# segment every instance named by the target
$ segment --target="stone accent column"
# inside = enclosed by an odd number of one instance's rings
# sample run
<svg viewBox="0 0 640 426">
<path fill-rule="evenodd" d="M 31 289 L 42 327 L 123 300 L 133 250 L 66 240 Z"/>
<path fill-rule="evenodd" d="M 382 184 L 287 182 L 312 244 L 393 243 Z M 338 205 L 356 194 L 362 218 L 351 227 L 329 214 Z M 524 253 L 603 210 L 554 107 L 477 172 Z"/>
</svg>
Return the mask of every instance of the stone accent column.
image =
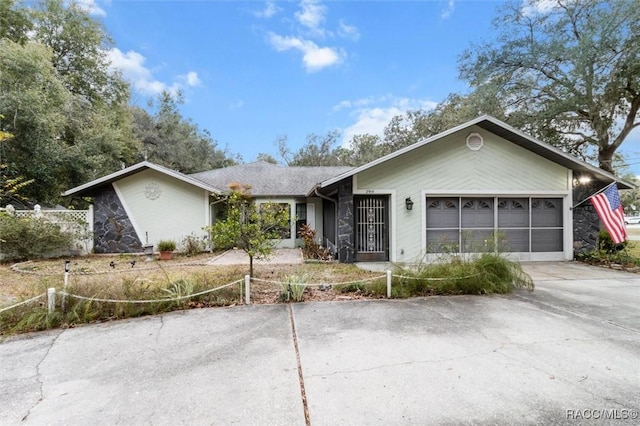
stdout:
<svg viewBox="0 0 640 426">
<path fill-rule="evenodd" d="M 143 252 L 143 246 L 124 208 L 112 186 L 107 186 L 94 196 L 94 253 L 120 253 Z"/>
<path fill-rule="evenodd" d="M 581 253 L 585 253 L 596 249 L 600 225 L 600 221 L 595 209 L 589 200 L 582 203 L 573 210 L 574 252 L 574 256 Z M 578 184 L 573 189 L 573 206 L 581 202 L 605 186 L 601 184 L 593 182 L 588 184 Z"/>
<path fill-rule="evenodd" d="M 338 248 L 338 260 L 343 263 L 351 263 L 355 262 L 355 258 L 354 243 L 355 239 L 354 220 L 354 212 L 353 214 L 354 204 L 353 189 L 352 178 L 348 178 L 339 183 L 338 196 L 338 212 L 337 216 L 338 226 L 337 244 Z"/>
</svg>

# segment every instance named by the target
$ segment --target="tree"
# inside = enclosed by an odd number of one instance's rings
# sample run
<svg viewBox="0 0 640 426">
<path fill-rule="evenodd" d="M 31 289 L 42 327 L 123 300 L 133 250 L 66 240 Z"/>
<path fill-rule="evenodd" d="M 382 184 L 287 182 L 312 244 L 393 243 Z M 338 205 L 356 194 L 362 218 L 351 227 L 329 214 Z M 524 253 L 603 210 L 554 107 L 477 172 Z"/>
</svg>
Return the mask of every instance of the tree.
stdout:
<svg viewBox="0 0 640 426">
<path fill-rule="evenodd" d="M 118 75 L 110 70 L 106 54 L 110 41 L 102 27 L 73 2 L 68 4 L 58 0 L 45 0 L 32 10 L 7 0 L 1 0 L 0 8 L 11 26 L 11 31 L 1 32 L 4 38 L 0 40 L 0 114 L 5 115 L 4 129 L 14 135 L 13 142 L 4 147 L 3 154 L 9 177 L 22 176 L 37 183 L 25 189 L 24 196 L 41 203 L 59 203 L 61 191 L 116 170 L 123 163 L 130 163 L 139 151 L 139 145 L 131 133 L 131 114 L 128 104 L 128 86 Z"/>
<path fill-rule="evenodd" d="M 33 27 L 28 15 L 24 8 L 16 7 L 16 1 L 12 0 L 0 0 L 0 39 L 7 39 L 17 43 L 25 43 L 28 39 L 28 33 Z"/>
<path fill-rule="evenodd" d="M 388 154 L 387 146 L 383 145 L 380 137 L 374 135 L 364 134 L 362 135 L 354 135 L 347 146 L 340 147 L 335 150 L 335 154 L 339 159 L 340 164 L 346 166 L 360 166 Z"/>
<path fill-rule="evenodd" d="M 259 153 L 256 158 L 256 160 L 273 164 L 278 164 L 278 162 L 271 154 L 265 153 Z"/>
<path fill-rule="evenodd" d="M 246 252 L 249 257 L 249 274 L 253 277 L 253 262 L 254 258 L 268 257 L 272 252 L 277 242 L 282 236 L 282 230 L 290 228 L 290 220 L 289 211 L 280 204 L 274 203 L 264 203 L 257 205 L 252 199 L 249 186 L 237 184 L 230 187 L 231 190 L 227 198 L 227 210 L 225 219 L 217 221 L 206 229 L 211 236 L 214 247 L 219 248 L 237 247 Z"/>
<path fill-rule="evenodd" d="M 157 98 L 158 105 L 157 112 L 153 116 L 141 108 L 133 108 L 134 125 L 133 130 L 136 137 L 142 142 L 145 155 L 148 160 L 185 173 L 192 173 L 234 165 L 237 161 L 225 150 L 217 148 L 217 143 L 206 130 L 202 131 L 191 121 L 182 117 L 177 107 L 183 102 L 180 93 L 176 97 L 165 91 Z"/>
<path fill-rule="evenodd" d="M 287 145 L 287 136 L 280 136 L 277 141 L 280 155 L 288 166 L 338 166 L 343 165 L 339 156 L 340 153 L 339 148 L 334 149 L 340 135 L 339 131 L 336 130 L 328 132 L 325 136 L 321 136 L 314 134 L 309 134 L 306 139 L 306 144 L 296 152 L 292 154 Z"/>
<path fill-rule="evenodd" d="M 39 7 L 30 12 L 33 17 L 33 39 L 38 41 L 51 48 L 53 54 L 52 63 L 68 90 L 93 104 L 97 103 L 117 103 L 128 102 L 128 86 L 117 73 L 112 72 L 109 67 L 108 51 L 113 42 L 101 23 L 93 19 L 79 3 L 60 0 L 41 0 Z"/>
<path fill-rule="evenodd" d="M 640 126 L 640 9 L 634 1 L 582 0 L 557 0 L 553 2 L 538 0 L 528 0 L 524 6 L 520 0 L 504 5 L 494 22 L 499 34 L 496 40 L 486 44 L 473 46 L 464 52 L 459 62 L 460 76 L 469 83 L 475 91 L 481 90 L 495 93 L 500 102 L 500 110 L 508 112 L 508 121 L 513 125 L 570 152 L 587 157 L 594 151 L 600 168 L 613 172 L 612 162 L 615 153 L 633 129 Z"/>
</svg>

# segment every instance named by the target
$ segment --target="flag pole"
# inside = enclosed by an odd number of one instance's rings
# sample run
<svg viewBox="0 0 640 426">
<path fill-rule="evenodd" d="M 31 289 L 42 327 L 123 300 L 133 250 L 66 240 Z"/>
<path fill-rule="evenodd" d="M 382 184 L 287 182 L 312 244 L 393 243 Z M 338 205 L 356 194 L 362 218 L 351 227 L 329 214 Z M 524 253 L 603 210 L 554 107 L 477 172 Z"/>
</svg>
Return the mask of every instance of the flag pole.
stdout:
<svg viewBox="0 0 640 426">
<path fill-rule="evenodd" d="M 572 210 L 581 205 L 593 197 L 605 191 L 610 187 L 617 183 L 617 181 L 613 181 L 613 182 L 584 199 L 573 206 L 571 207 L 571 211 Z"/>
</svg>

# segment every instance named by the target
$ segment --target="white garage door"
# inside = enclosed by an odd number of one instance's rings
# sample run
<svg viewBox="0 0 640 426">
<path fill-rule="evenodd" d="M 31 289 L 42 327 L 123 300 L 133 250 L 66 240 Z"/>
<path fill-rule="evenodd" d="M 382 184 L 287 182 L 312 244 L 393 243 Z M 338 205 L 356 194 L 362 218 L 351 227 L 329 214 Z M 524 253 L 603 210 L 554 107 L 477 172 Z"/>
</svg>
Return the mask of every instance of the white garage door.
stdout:
<svg viewBox="0 0 640 426">
<path fill-rule="evenodd" d="M 563 225 L 562 198 L 519 197 L 426 197 L 426 251 L 432 253 L 480 252 L 498 250 L 503 252 L 524 253 L 563 252 Z"/>
</svg>

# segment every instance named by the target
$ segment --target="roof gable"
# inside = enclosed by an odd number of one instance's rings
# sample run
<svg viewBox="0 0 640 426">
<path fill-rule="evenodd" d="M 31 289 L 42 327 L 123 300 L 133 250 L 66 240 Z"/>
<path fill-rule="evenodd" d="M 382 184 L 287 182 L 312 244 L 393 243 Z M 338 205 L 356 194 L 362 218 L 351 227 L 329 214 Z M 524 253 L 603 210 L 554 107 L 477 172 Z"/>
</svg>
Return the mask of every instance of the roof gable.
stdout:
<svg viewBox="0 0 640 426">
<path fill-rule="evenodd" d="M 483 115 L 446 131 L 425 139 L 361 166 L 345 172 L 320 183 L 316 188 L 324 188 L 383 163 L 411 152 L 419 148 L 437 141 L 457 132 L 476 126 L 495 134 L 521 147 L 578 173 L 587 173 L 594 176 L 597 180 L 607 183 L 614 181 L 620 182 L 620 189 L 627 189 L 635 187 L 619 179 L 614 175 L 578 159 L 552 146 L 526 134 L 491 116 Z"/>
<path fill-rule="evenodd" d="M 135 174 L 144 170 L 150 169 L 195 186 L 213 193 L 220 193 L 221 191 L 215 187 L 176 171 L 147 161 L 144 161 L 105 176 L 68 190 L 62 193 L 62 196 L 80 195 L 89 193 L 92 190 L 103 185 L 112 183 L 118 180 Z"/>
</svg>

